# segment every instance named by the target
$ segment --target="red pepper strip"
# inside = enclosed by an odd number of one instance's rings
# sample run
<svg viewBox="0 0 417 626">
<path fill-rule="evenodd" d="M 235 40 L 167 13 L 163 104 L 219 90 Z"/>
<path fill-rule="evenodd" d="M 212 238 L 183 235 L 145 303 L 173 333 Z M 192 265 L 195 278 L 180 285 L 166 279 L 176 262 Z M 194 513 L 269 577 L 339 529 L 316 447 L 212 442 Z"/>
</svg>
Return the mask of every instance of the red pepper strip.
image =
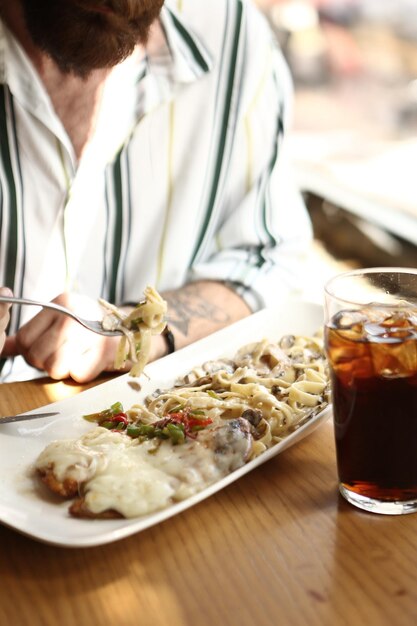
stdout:
<svg viewBox="0 0 417 626">
<path fill-rule="evenodd" d="M 122 432 L 128 424 L 128 420 L 126 414 L 120 413 L 115 415 L 99 421 L 98 424 L 101 425 L 106 423 L 110 424 L 107 427 L 108 429 L 113 431 Z M 123 428 L 118 428 L 121 424 Z"/>
<path fill-rule="evenodd" d="M 174 421 L 186 422 L 191 425 L 209 425 L 214 421 L 210 418 L 208 418 L 192 415 L 187 411 L 181 411 L 183 412 L 167 413 L 167 417 Z"/>
<path fill-rule="evenodd" d="M 212 423 L 214 421 L 210 418 L 203 418 L 187 417 L 187 422 L 190 427 L 197 426 L 206 426 Z"/>
<path fill-rule="evenodd" d="M 214 421 L 210 418 L 207 418 L 194 416 L 190 416 L 189 410 L 185 409 L 184 411 L 175 412 L 167 414 L 166 419 L 160 422 L 168 420 L 174 423 L 182 424 L 184 428 L 185 435 L 195 440 L 196 436 L 192 431 L 197 428 L 200 429 L 206 427 Z"/>
<path fill-rule="evenodd" d="M 167 413 L 167 417 L 172 420 L 174 421 L 178 421 L 182 422 L 187 415 L 188 414 L 184 411 L 178 411 L 180 412 Z"/>
<path fill-rule="evenodd" d="M 119 413 L 111 418 L 109 421 L 120 422 L 127 424 L 128 422 L 127 415 L 124 413 Z"/>
</svg>

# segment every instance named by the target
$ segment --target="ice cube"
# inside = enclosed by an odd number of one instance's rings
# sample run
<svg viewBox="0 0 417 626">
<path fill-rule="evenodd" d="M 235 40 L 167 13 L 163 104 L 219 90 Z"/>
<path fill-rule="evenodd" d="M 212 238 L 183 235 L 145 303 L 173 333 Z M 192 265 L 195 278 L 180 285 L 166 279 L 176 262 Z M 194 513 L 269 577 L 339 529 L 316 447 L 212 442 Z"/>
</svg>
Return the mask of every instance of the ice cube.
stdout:
<svg viewBox="0 0 417 626">
<path fill-rule="evenodd" d="M 413 376 L 417 371 L 417 340 L 413 338 L 405 341 L 398 341 L 393 342 L 392 337 L 390 342 L 372 343 L 371 348 L 372 358 L 376 374 L 381 376 L 391 378 Z"/>
<path fill-rule="evenodd" d="M 332 326 L 340 330 L 346 330 L 357 329 L 359 330 L 367 319 L 366 315 L 363 312 L 354 310 L 345 310 L 338 312 L 334 317 L 332 321 Z"/>
<path fill-rule="evenodd" d="M 357 341 L 358 333 L 351 331 L 338 331 L 332 330 L 328 336 L 327 352 L 329 362 L 335 373 L 344 385 L 348 386 L 352 384 L 356 378 L 369 378 L 374 376 L 374 369 L 372 359 L 370 353 L 370 347 L 368 342 L 361 340 Z M 353 335 L 353 340 L 345 335 L 349 334 Z"/>
</svg>

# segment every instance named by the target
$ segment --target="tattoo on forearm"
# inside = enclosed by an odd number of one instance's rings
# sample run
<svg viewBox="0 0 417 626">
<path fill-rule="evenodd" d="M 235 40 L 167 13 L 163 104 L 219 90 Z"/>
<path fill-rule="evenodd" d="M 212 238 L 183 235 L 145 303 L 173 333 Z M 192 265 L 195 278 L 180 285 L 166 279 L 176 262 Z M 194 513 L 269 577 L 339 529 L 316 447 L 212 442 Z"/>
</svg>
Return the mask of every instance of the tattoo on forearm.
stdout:
<svg viewBox="0 0 417 626">
<path fill-rule="evenodd" d="M 186 336 L 189 334 L 192 321 L 201 320 L 207 320 L 220 325 L 226 325 L 231 322 L 231 318 L 227 311 L 217 306 L 212 302 L 208 301 L 204 295 L 204 290 L 197 284 L 185 286 L 181 291 L 175 292 L 170 292 L 164 296 L 167 300 L 168 304 L 169 318 L 169 324 L 177 328 L 180 332 Z"/>
</svg>

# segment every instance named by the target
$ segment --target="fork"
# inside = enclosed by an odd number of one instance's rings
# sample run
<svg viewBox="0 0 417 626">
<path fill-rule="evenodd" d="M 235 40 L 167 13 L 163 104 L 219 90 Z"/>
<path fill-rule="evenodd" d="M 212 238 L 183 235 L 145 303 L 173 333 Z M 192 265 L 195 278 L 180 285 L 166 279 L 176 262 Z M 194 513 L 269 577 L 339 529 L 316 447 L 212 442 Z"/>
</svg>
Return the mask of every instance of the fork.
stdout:
<svg viewBox="0 0 417 626">
<path fill-rule="evenodd" d="M 15 305 L 30 305 L 53 310 L 68 316 L 89 330 L 96 333 L 107 336 L 119 336 L 123 334 L 121 330 L 105 330 L 102 325 L 102 322 L 97 320 L 87 320 L 79 316 L 67 308 L 57 304 L 49 302 L 44 302 L 11 296 L 0 296 L 0 303 L 11 303 Z"/>
</svg>

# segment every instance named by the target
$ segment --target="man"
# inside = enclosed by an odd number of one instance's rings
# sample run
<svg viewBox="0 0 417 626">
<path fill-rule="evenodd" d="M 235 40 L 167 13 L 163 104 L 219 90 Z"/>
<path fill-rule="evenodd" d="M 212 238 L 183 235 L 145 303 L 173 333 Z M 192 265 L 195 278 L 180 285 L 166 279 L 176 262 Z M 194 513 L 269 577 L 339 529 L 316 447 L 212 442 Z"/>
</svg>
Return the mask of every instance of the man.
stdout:
<svg viewBox="0 0 417 626">
<path fill-rule="evenodd" d="M 304 207 L 292 188 L 283 162 L 282 139 L 288 116 L 291 81 L 265 21 L 250 3 L 240 0 L 171 0 L 117 0 L 0 0 L 0 217 L 0 282 L 18 295 L 62 303 L 88 318 L 101 318 L 98 296 L 117 304 L 138 302 L 147 283 L 157 288 L 168 301 L 169 321 L 177 349 L 279 299 L 296 284 L 298 258 L 311 234 Z M 13 306 L 9 334 L 3 352 L 3 380 L 27 377 L 21 368 L 22 361 L 57 379 L 71 376 L 82 383 L 113 367 L 116 341 L 87 332 L 70 320 L 49 311 L 37 312 Z M 167 353 L 164 337 L 157 337 L 152 347 L 152 359 Z"/>
</svg>

